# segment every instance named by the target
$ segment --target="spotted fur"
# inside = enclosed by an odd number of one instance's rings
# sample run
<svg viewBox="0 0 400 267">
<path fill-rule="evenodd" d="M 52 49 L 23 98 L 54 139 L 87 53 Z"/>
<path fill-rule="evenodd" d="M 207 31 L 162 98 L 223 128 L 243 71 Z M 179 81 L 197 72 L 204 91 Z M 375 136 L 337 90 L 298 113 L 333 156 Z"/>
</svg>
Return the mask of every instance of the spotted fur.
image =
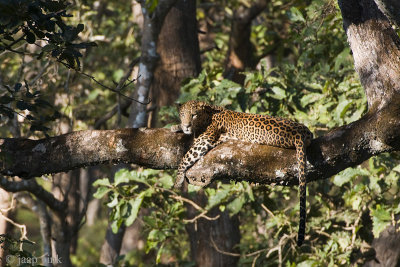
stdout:
<svg viewBox="0 0 400 267">
<path fill-rule="evenodd" d="M 218 106 L 214 106 L 205 102 L 195 101 L 189 101 L 182 105 L 179 110 L 181 124 L 173 127 L 172 131 L 182 131 L 186 134 L 195 134 L 195 139 L 193 144 L 180 163 L 178 170 L 177 178 L 175 182 L 175 188 L 181 188 L 185 178 L 186 171 L 211 149 L 223 142 L 229 140 L 239 140 L 259 144 L 268 145 L 285 148 L 295 148 L 297 153 L 299 184 L 300 206 L 300 219 L 297 243 L 300 247 L 304 240 L 306 217 L 306 179 L 305 172 L 306 158 L 305 149 L 309 144 L 313 136 L 307 127 L 302 124 L 292 121 L 280 118 L 265 115 L 253 114 L 231 111 Z M 207 186 L 212 180 L 190 178 L 189 183 L 200 186 Z"/>
</svg>

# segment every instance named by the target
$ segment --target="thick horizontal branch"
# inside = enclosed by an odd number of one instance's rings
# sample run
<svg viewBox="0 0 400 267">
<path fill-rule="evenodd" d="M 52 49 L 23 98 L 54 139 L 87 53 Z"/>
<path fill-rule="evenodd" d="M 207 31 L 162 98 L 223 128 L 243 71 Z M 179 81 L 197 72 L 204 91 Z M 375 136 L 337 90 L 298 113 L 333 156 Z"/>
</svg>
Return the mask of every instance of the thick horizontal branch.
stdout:
<svg viewBox="0 0 400 267">
<path fill-rule="evenodd" d="M 40 140 L 12 139 L 2 139 L 0 147 L 2 156 L 1 169 L 2 174 L 19 176 L 27 178 L 44 174 L 66 171 L 75 168 L 103 163 L 115 163 L 120 162 L 133 163 L 154 169 L 173 169 L 177 167 L 181 159 L 191 144 L 191 137 L 178 133 L 172 133 L 167 129 L 121 129 L 102 131 L 82 131 Z M 400 150 L 400 100 L 374 114 L 368 114 L 358 121 L 336 129 L 317 139 L 313 140 L 307 151 L 308 164 L 307 169 L 307 176 L 309 181 L 327 178 L 348 167 L 357 165 L 372 156 L 389 151 Z M 227 178 L 235 180 L 244 179 L 252 182 L 268 184 L 273 183 L 291 185 L 297 183 L 297 164 L 294 150 L 232 141 L 218 146 L 211 151 L 201 160 L 188 170 L 187 176 L 217 179 Z"/>
<path fill-rule="evenodd" d="M 79 131 L 40 140 L 34 140 L 15 138 L 0 139 L 0 162 L 1 166 L 0 173 L 11 176 L 17 176 L 25 178 L 30 178 L 52 173 L 65 172 L 76 168 L 105 163 L 113 163 L 115 164 L 120 162 L 133 163 L 152 168 L 161 169 L 176 168 L 180 159 L 190 144 L 190 137 L 182 135 L 170 133 L 169 129 L 149 129 L 142 128 L 138 129 L 98 130 Z"/>
</svg>

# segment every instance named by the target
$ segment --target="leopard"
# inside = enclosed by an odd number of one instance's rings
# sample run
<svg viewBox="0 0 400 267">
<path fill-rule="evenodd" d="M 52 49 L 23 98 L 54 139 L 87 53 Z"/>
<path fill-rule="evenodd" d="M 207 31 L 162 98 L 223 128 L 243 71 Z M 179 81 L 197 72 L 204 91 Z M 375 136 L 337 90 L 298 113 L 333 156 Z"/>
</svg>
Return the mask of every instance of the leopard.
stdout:
<svg viewBox="0 0 400 267">
<path fill-rule="evenodd" d="M 297 245 L 301 246 L 304 242 L 306 222 L 306 197 L 307 191 L 305 170 L 307 161 L 306 156 L 306 149 L 310 144 L 314 134 L 303 124 L 287 119 L 267 115 L 255 114 L 233 111 L 220 106 L 212 105 L 203 101 L 192 100 L 179 105 L 179 112 L 180 124 L 171 127 L 171 132 L 182 132 L 189 135 L 194 134 L 194 139 L 193 143 L 182 159 L 178 167 L 177 177 L 174 184 L 174 189 L 181 189 L 186 177 L 186 171 L 200 159 L 209 151 L 220 144 L 227 141 L 232 140 L 291 149 L 295 149 L 298 166 L 300 212 L 299 227 L 297 241 Z M 212 182 L 203 178 L 191 178 L 187 180 L 191 184 L 203 187 L 208 185 Z"/>
</svg>

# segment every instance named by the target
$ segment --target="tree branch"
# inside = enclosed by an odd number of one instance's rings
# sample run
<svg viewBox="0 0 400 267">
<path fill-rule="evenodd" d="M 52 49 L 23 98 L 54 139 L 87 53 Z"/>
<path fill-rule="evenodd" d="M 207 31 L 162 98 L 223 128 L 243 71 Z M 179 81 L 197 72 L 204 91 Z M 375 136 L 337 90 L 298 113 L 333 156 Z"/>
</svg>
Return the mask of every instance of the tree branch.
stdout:
<svg viewBox="0 0 400 267">
<path fill-rule="evenodd" d="M 51 193 L 47 191 L 33 180 L 15 181 L 10 181 L 4 177 L 0 176 L 0 186 L 4 189 L 9 192 L 17 192 L 26 191 L 32 193 L 35 197 L 39 199 L 45 203 L 53 210 L 57 212 L 64 212 L 66 208 L 66 203 L 60 201 L 55 198 Z"/>
<path fill-rule="evenodd" d="M 12 175 L 28 178 L 48 173 L 67 171 L 75 168 L 103 163 L 115 163 L 120 162 L 133 163 L 155 169 L 165 169 L 176 168 L 184 154 L 188 149 L 191 143 L 191 137 L 178 133 L 172 133 L 167 129 L 142 129 L 96 130 L 75 132 L 64 135 L 39 140 L 17 139 L 8 138 L 0 140 L 1 153 L 8 156 L 1 161 L 0 173 L 8 175 Z M 307 151 L 308 164 L 307 169 L 307 176 L 309 181 L 327 178 L 350 166 L 355 166 L 372 156 L 385 152 L 400 150 L 400 99 L 390 105 L 375 113 L 369 113 L 356 122 L 338 128 L 321 137 L 313 140 Z M 258 183 L 268 184 L 275 183 L 287 185 L 297 184 L 297 166 L 295 150 L 232 141 L 221 145 L 211 151 L 187 172 L 187 177 L 209 177 L 213 179 L 219 179 L 226 178 L 234 180 L 243 179 Z"/>
</svg>

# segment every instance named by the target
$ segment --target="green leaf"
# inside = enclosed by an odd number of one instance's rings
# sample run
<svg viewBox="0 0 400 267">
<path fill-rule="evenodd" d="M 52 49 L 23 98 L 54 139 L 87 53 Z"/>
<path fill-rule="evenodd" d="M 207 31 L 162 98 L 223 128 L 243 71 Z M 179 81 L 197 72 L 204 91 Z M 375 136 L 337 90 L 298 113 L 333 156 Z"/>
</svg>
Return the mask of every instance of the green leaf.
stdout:
<svg viewBox="0 0 400 267">
<path fill-rule="evenodd" d="M 107 206 L 111 208 L 115 207 L 119 204 L 118 193 L 114 193 L 113 198 L 113 200 L 111 202 L 107 203 Z"/>
<path fill-rule="evenodd" d="M 150 231 L 148 236 L 148 240 L 161 242 L 165 240 L 167 236 L 165 235 L 164 231 L 158 229 L 154 229 Z"/>
<path fill-rule="evenodd" d="M 136 198 L 132 199 L 130 199 L 128 203 L 131 207 L 131 212 L 129 216 L 126 220 L 125 222 L 126 226 L 129 226 L 136 220 L 138 212 L 143 201 L 145 194 L 145 192 L 141 192 Z"/>
<path fill-rule="evenodd" d="M 290 12 L 288 12 L 288 16 L 291 21 L 296 22 L 305 22 L 304 16 L 302 14 L 296 7 L 291 7 L 290 10 Z"/>
<path fill-rule="evenodd" d="M 163 188 L 167 188 L 168 189 L 172 188 L 174 183 L 173 178 L 172 176 L 165 174 L 158 180 L 161 184 L 162 184 Z"/>
<path fill-rule="evenodd" d="M 274 85 L 271 89 L 274 93 L 273 97 L 280 100 L 286 98 L 286 91 L 279 87 L 275 86 Z"/>
<path fill-rule="evenodd" d="M 132 175 L 130 173 L 127 169 L 121 169 L 115 173 L 114 181 L 114 185 L 116 186 L 122 183 L 127 183 L 129 182 Z"/>
<path fill-rule="evenodd" d="M 14 98 L 7 95 L 3 95 L 5 96 L 0 97 L 0 104 L 8 104 L 14 100 Z"/>
<path fill-rule="evenodd" d="M 334 184 L 340 187 L 344 184 L 350 181 L 356 176 L 368 176 L 369 174 L 369 172 L 367 170 L 359 168 L 348 168 L 333 177 L 333 182 Z"/>
<path fill-rule="evenodd" d="M 50 44 L 52 43 L 46 45 L 42 48 L 42 52 L 48 52 L 52 51 L 58 47 L 54 44 Z"/>
<path fill-rule="evenodd" d="M 31 105 L 26 102 L 22 100 L 18 100 L 16 104 L 16 107 L 21 110 L 31 110 Z"/>
<path fill-rule="evenodd" d="M 319 100 L 323 98 L 324 96 L 323 94 L 317 93 L 310 93 L 303 96 L 300 101 L 302 107 L 306 107 L 306 106 Z"/>
<path fill-rule="evenodd" d="M 335 60 L 335 63 L 334 68 L 335 72 L 338 72 L 341 66 L 344 66 L 349 65 L 350 61 L 351 62 L 350 48 L 346 47 L 342 52 L 338 54 Z"/>
<path fill-rule="evenodd" d="M 122 222 L 121 218 L 120 220 L 114 220 L 111 224 L 111 228 L 113 233 L 116 234 L 117 234 L 120 227 L 122 223 Z"/>
<path fill-rule="evenodd" d="M 163 254 L 164 243 L 162 243 L 160 248 L 158 250 L 156 258 L 156 263 L 159 264 L 161 260 L 162 252 Z"/>
<path fill-rule="evenodd" d="M 110 186 L 110 182 L 108 178 L 102 178 L 104 179 L 99 179 L 94 182 L 93 185 L 94 186 Z"/>
<path fill-rule="evenodd" d="M 336 108 L 336 114 L 337 118 L 344 118 L 345 115 L 347 111 L 350 107 L 352 105 L 353 101 L 350 101 L 346 99 L 342 99 Z"/>
<path fill-rule="evenodd" d="M 230 214 L 231 216 L 237 214 L 241 209 L 245 202 L 245 198 L 244 195 L 240 195 L 239 197 L 235 198 L 232 202 L 227 205 L 227 207 L 230 212 Z"/>
<path fill-rule="evenodd" d="M 20 83 L 16 83 L 14 87 L 14 91 L 17 92 L 19 91 L 22 86 L 22 84 Z"/>
<path fill-rule="evenodd" d="M 387 209 L 387 207 L 385 208 L 378 204 L 375 209 L 371 209 L 371 214 L 373 222 L 373 233 L 375 238 L 378 238 L 380 234 L 391 222 L 391 217 L 390 213 Z"/>
<path fill-rule="evenodd" d="M 100 199 L 104 197 L 107 193 L 111 191 L 111 189 L 106 187 L 99 187 L 98 189 L 97 187 L 97 191 L 93 194 L 93 198 L 94 197 L 98 199 Z"/>
<path fill-rule="evenodd" d="M 78 32 L 82 32 L 84 29 L 84 25 L 82 24 L 78 24 L 76 28 L 76 29 Z"/>
<path fill-rule="evenodd" d="M 230 192 L 230 188 L 218 188 L 215 193 L 209 195 L 208 200 L 207 209 L 209 209 L 219 204 L 228 196 Z M 209 191 L 207 192 L 211 192 L 213 191 Z"/>
<path fill-rule="evenodd" d="M 26 41 L 30 44 L 31 44 L 35 43 L 36 39 L 35 35 L 31 32 L 29 31 L 27 31 L 26 34 Z"/>
</svg>

